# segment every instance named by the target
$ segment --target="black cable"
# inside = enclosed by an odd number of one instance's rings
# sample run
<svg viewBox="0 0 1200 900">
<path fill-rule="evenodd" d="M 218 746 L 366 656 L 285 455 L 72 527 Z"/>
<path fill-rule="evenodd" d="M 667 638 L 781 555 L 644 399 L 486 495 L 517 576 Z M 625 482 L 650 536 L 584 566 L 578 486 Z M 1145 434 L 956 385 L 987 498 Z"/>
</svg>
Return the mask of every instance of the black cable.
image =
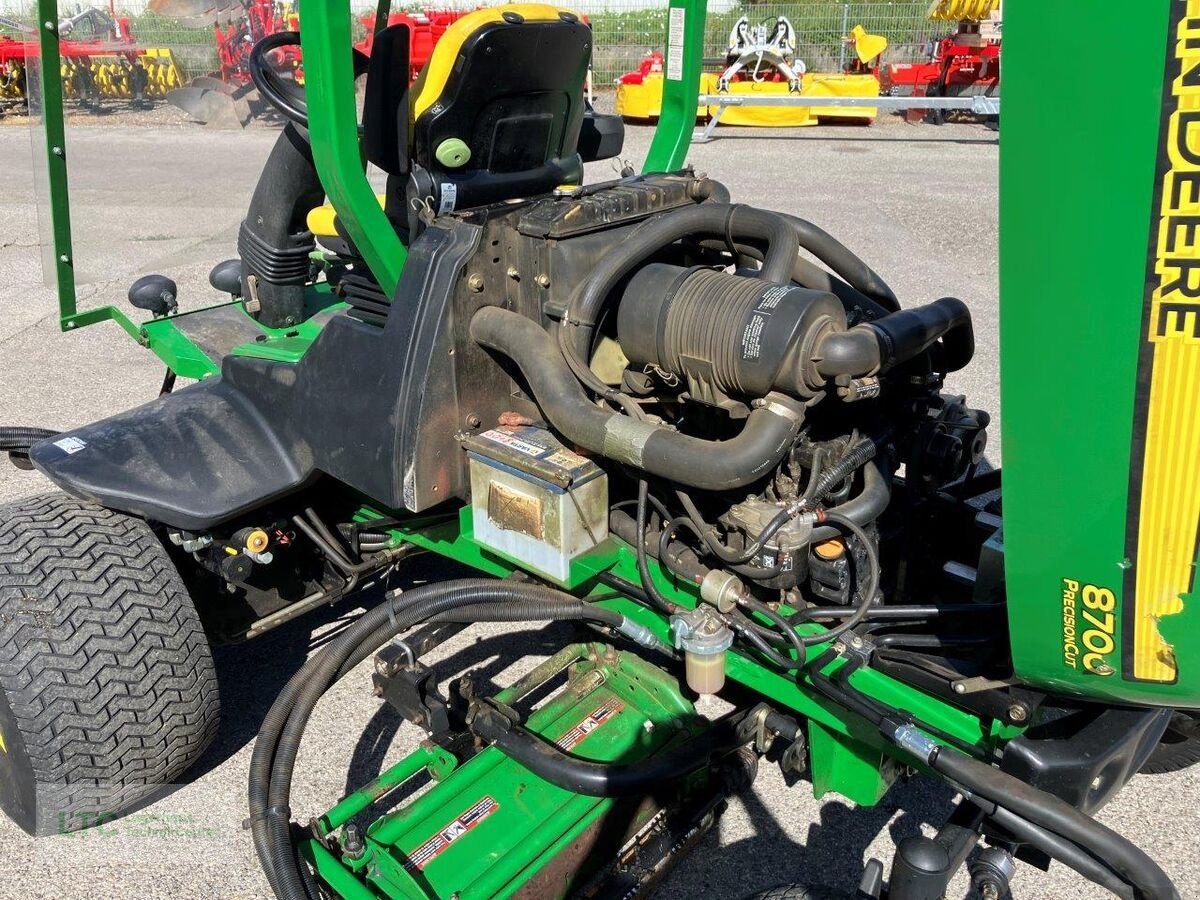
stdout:
<svg viewBox="0 0 1200 900">
<path fill-rule="evenodd" d="M 636 548 L 637 566 L 643 589 L 652 603 L 662 611 L 671 614 L 678 610 L 679 606 L 661 593 L 655 584 L 648 568 L 646 547 L 647 533 L 647 510 L 648 484 L 645 479 L 640 479 L 638 485 L 638 499 L 636 520 L 637 524 L 637 544 Z"/>
<path fill-rule="evenodd" d="M 807 654 L 806 645 L 794 628 L 783 616 L 766 604 L 752 597 L 746 596 L 738 599 L 739 604 L 771 620 L 782 633 L 796 651 L 798 663 L 804 664 Z"/>
</svg>

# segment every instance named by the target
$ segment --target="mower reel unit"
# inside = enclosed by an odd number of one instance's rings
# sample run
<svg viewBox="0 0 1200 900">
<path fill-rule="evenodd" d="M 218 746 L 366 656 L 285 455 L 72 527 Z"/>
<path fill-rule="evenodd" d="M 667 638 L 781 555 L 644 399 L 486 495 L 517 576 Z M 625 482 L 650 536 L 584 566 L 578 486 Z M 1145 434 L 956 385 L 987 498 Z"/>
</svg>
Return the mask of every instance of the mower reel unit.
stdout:
<svg viewBox="0 0 1200 900">
<path fill-rule="evenodd" d="M 450 23 L 414 84 L 404 23 L 375 32 L 369 61 L 351 58 L 350 12 L 328 0 L 301 0 L 305 91 L 276 92 L 251 53 L 251 75 L 287 119 L 241 225 L 237 257 L 215 266 L 210 279 L 227 303 L 180 312 L 170 278 L 148 275 L 129 294 L 153 318 L 138 326 L 119 310 L 75 307 L 64 158 L 48 156 L 63 328 L 113 318 L 169 365 L 162 395 L 140 408 L 64 433 L 0 428 L 0 448 L 64 489 L 0 509 L 0 806 L 32 833 L 83 828 L 145 800 L 198 757 L 216 730 L 217 698 L 208 641 L 249 639 L 317 607 L 354 595 L 371 607 L 294 673 L 261 725 L 250 766 L 248 827 L 272 890 L 281 898 L 643 897 L 765 764 L 868 807 L 914 771 L 946 782 L 963 798 L 936 836 L 903 840 L 891 863 L 865 866 L 860 898 L 937 899 L 982 840 L 970 872 L 981 897 L 1006 897 L 1015 860 L 1062 863 L 1120 898 L 1176 898 L 1170 879 L 1147 854 L 1091 817 L 1140 769 L 1163 771 L 1194 761 L 1200 678 L 1193 577 L 1200 504 L 1196 308 L 1187 291 L 1191 233 L 1169 217 L 1192 202 L 1200 161 L 1169 144 L 1183 127 L 1200 1 L 1092 14 L 1097 39 L 1136 45 L 1116 100 L 1127 113 L 1127 141 L 1087 140 L 1104 193 L 1068 153 L 1047 158 L 1065 119 L 1039 105 L 1039 20 L 1025 3 L 1009 15 L 1010 101 L 1003 154 L 1005 478 L 985 464 L 990 416 L 943 387 L 975 354 L 970 306 L 954 297 L 907 305 L 867 263 L 808 219 L 733 203 L 723 184 L 684 165 L 704 44 L 704 3 L 672 0 L 662 116 L 643 172 L 585 185 L 583 162 L 618 157 L 624 130 L 583 100 L 593 34 L 575 13 L 542 4 L 479 9 Z M 368 660 L 372 692 L 427 735 L 416 751 L 317 815 L 291 808 L 293 770 L 308 720 L 322 695 Z M 476 623 L 573 623 L 578 635 L 498 693 L 466 674 L 444 687 L 429 654 Z M 407 558 L 426 551 L 458 561 L 479 575 L 373 594 Z M 55 66 L 45 65 L 47 146 L 63 146 Z M 49 710 L 82 694 L 95 699 L 64 731 Z M 364 158 L 388 175 L 382 199 L 363 177 Z M 353 74 L 366 72 L 363 121 L 357 122 Z"/>
</svg>

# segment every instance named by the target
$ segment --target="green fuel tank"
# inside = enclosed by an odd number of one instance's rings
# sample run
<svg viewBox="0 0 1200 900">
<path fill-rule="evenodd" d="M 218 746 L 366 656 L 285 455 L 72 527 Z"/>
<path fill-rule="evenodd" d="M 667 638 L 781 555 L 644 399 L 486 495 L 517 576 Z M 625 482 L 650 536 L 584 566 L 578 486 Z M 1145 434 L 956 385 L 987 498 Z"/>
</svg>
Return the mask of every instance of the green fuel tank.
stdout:
<svg viewBox="0 0 1200 900">
<path fill-rule="evenodd" d="M 1200 708 L 1200 593 L 1196 580 L 1200 516 L 1200 0 L 1089 4 L 1053 0 L 1043 3 L 1009 2 L 1005 11 L 1001 202 L 1001 364 L 1005 574 L 1015 673 L 1021 678 L 1055 691 L 1119 702 Z M 1092 48 L 1121 48 L 1121 67 L 1069 94 L 1051 89 L 1045 79 L 1047 26 L 1069 27 L 1074 19 Z"/>
</svg>

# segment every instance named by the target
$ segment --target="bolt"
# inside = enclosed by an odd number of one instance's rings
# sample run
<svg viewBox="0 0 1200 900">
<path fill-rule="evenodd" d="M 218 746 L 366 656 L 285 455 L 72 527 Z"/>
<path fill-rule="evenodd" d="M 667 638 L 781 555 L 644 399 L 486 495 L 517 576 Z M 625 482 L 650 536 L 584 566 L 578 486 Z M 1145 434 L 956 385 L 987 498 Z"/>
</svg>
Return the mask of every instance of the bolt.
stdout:
<svg viewBox="0 0 1200 900">
<path fill-rule="evenodd" d="M 856 635 L 851 635 L 847 641 L 848 645 L 853 649 L 861 649 L 863 642 L 861 638 Z"/>
<path fill-rule="evenodd" d="M 46 21 L 44 24 L 44 28 L 48 31 L 53 32 L 56 30 L 56 24 L 51 21 Z"/>
<path fill-rule="evenodd" d="M 549 288 L 551 284 L 551 280 L 548 274 L 542 273 L 537 276 L 536 282 L 540 287 L 545 289 Z"/>
<path fill-rule="evenodd" d="M 643 728 L 645 732 L 649 733 L 653 731 L 655 727 L 653 722 L 648 719 L 643 723 Z"/>
<path fill-rule="evenodd" d="M 966 693 L 966 685 L 961 682 L 953 683 L 953 691 L 958 694 L 962 694 Z"/>
<path fill-rule="evenodd" d="M 472 274 L 468 280 L 468 286 L 471 291 L 477 293 L 482 292 L 484 288 L 484 280 L 482 276 L 478 274 Z"/>
<path fill-rule="evenodd" d="M 479 427 L 481 423 L 481 418 L 476 414 L 470 414 L 466 419 L 467 427 L 475 428 Z"/>
<path fill-rule="evenodd" d="M 519 281 L 520 277 L 520 273 L 518 269 L 514 266 L 510 266 L 506 271 L 506 275 L 511 279 Z"/>
<path fill-rule="evenodd" d="M 64 156 L 64 151 L 62 147 L 54 146 L 52 150 L 53 155 L 60 157 Z"/>
<path fill-rule="evenodd" d="M 59 256 L 59 261 L 64 264 L 70 263 L 70 258 L 67 254 L 63 254 Z"/>
<path fill-rule="evenodd" d="M 343 828 L 342 839 L 342 848 L 345 856 L 352 859 L 358 859 L 363 855 L 364 849 L 364 845 L 361 833 L 356 823 L 350 822 Z"/>
<path fill-rule="evenodd" d="M 1027 719 L 1028 713 L 1026 707 L 1022 704 L 1017 703 L 1010 706 L 1007 711 L 1008 716 L 1011 721 L 1019 723 L 1023 722 Z"/>
</svg>

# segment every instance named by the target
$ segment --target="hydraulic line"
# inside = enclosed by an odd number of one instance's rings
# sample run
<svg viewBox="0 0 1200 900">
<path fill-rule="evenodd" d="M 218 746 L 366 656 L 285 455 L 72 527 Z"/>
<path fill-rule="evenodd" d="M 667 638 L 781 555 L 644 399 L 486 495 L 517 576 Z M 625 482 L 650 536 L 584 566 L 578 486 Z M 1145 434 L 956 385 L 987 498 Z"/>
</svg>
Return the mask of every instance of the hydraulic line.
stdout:
<svg viewBox="0 0 1200 900">
<path fill-rule="evenodd" d="M 1004 828 L 1019 841 L 1028 844 L 1069 867 L 1084 877 L 1102 887 L 1123 900 L 1133 900 L 1135 895 L 1131 886 L 1121 880 L 1103 863 L 1072 842 L 1035 825 L 1001 806 L 992 805 L 987 815 L 994 823 Z"/>
<path fill-rule="evenodd" d="M 957 784 L 1034 824 L 1079 846 L 1102 861 L 1134 889 L 1134 896 L 1140 900 L 1178 900 L 1179 894 L 1167 875 L 1150 856 L 1123 837 L 1052 794 L 1034 787 L 1007 773 L 957 752 L 939 749 L 934 745 L 926 762 L 935 771 Z"/>
<path fill-rule="evenodd" d="M 312 659 L 291 678 L 264 719 L 252 756 L 249 795 L 251 829 L 264 869 L 277 895 L 292 900 L 309 896 L 291 838 L 289 801 L 292 773 L 302 732 L 317 701 L 334 681 L 370 655 L 391 636 L 430 619 L 452 618 L 453 611 L 478 619 L 493 615 L 508 621 L 583 618 L 621 629 L 630 625 L 620 614 L 590 605 L 555 590 L 536 585 L 479 579 L 420 586 L 371 610 Z"/>
<path fill-rule="evenodd" d="M 26 453 L 34 444 L 57 436 L 60 432 L 41 428 L 14 426 L 0 426 L 0 452 L 7 452 Z"/>
<path fill-rule="evenodd" d="M 628 764 L 611 764 L 588 761 L 571 756 L 521 726 L 511 722 L 497 710 L 485 708 L 477 714 L 470 729 L 541 778 L 571 793 L 597 797 L 616 797 L 659 792 L 664 784 L 677 781 L 698 770 L 709 766 L 714 757 L 730 752 L 747 742 L 738 737 L 732 719 L 727 719 L 684 743 L 642 761 Z"/>
</svg>

